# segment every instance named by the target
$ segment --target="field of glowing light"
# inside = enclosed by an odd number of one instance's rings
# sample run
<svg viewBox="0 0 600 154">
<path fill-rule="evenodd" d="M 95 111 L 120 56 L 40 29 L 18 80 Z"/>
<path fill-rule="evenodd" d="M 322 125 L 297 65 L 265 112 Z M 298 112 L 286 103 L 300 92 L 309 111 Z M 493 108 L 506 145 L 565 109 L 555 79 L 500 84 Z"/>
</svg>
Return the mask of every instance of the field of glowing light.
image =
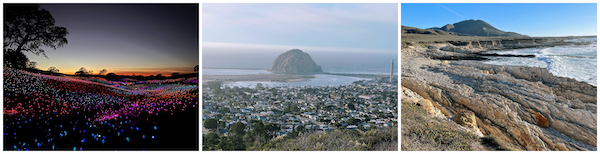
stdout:
<svg viewBox="0 0 600 154">
<path fill-rule="evenodd" d="M 34 73 L 4 67 L 4 101 L 3 105 L 4 117 L 4 150 L 151 150 L 198 150 L 198 77 L 161 80 L 135 81 L 112 81 L 96 77 L 53 76 Z"/>
</svg>

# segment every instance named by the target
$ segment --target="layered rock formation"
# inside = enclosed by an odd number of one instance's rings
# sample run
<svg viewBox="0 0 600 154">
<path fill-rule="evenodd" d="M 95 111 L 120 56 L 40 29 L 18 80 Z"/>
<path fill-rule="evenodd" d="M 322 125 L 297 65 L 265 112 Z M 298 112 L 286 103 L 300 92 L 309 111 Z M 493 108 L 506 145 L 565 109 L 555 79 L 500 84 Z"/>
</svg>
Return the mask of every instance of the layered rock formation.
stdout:
<svg viewBox="0 0 600 154">
<path fill-rule="evenodd" d="M 289 73 L 293 74 L 310 73 L 322 72 L 322 68 L 316 64 L 308 54 L 298 49 L 293 49 L 278 56 L 273 63 L 273 64 L 269 71 L 280 73 Z"/>
<path fill-rule="evenodd" d="M 445 116 L 452 118 L 458 123 L 472 130 L 479 129 L 484 136 L 494 136 L 507 144 L 522 150 L 596 150 L 597 138 L 597 115 L 596 111 L 597 105 L 596 87 L 573 79 L 553 76 L 547 69 L 530 67 L 493 65 L 469 61 L 443 61 L 424 58 L 433 48 L 418 47 L 412 46 L 402 48 L 402 87 L 414 92 L 424 99 L 429 100 L 436 109 L 431 109 L 427 111 L 434 111 L 438 110 Z M 405 103 L 406 94 L 401 99 Z M 442 46 L 436 48 L 436 53 Z M 446 51 L 455 53 L 457 51 Z"/>
</svg>

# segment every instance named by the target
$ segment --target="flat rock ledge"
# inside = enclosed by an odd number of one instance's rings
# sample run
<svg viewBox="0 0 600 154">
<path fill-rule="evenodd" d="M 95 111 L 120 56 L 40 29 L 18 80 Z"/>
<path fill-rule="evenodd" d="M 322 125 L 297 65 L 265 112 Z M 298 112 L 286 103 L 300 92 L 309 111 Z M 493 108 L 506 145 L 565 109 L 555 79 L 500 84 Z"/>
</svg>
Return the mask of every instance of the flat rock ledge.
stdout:
<svg viewBox="0 0 600 154">
<path fill-rule="evenodd" d="M 531 67 L 493 65 L 470 61 L 445 61 L 409 56 L 403 50 L 401 86 L 419 95 L 419 97 L 413 97 L 429 100 L 435 109 L 429 109 L 434 116 L 438 114 L 432 111 L 438 111 L 445 116 L 453 118 L 464 126 L 474 131 L 478 129 L 485 136 L 492 135 L 521 150 L 596 150 L 597 140 L 597 95 L 597 87 L 589 84 L 572 79 L 553 76 L 547 69 Z M 403 94 L 402 101 L 413 98 Z"/>
</svg>

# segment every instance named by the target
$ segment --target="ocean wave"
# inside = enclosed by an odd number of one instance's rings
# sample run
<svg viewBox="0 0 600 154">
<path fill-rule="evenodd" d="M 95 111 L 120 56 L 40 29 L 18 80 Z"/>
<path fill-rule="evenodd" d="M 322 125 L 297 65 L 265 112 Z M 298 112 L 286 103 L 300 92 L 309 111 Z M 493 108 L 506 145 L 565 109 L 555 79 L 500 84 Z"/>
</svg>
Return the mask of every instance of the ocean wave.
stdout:
<svg viewBox="0 0 600 154">
<path fill-rule="evenodd" d="M 572 78 L 577 80 L 586 82 L 593 85 L 597 85 L 597 78 L 596 74 L 597 70 L 597 51 L 595 39 L 586 38 L 574 41 L 590 41 L 595 43 L 588 45 L 578 45 L 564 46 L 540 48 L 516 49 L 514 50 L 498 51 L 497 54 L 513 54 L 515 55 L 530 54 L 537 56 L 534 58 L 512 57 L 492 58 L 484 63 L 500 65 L 515 65 L 533 67 L 539 67 L 546 68 L 553 74 L 557 76 Z"/>
</svg>

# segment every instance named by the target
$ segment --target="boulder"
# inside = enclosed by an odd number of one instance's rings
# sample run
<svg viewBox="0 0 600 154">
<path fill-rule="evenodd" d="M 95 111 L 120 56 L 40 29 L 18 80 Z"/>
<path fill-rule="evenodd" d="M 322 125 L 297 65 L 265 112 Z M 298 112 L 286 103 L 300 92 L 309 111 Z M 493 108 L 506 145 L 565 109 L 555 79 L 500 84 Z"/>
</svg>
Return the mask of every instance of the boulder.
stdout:
<svg viewBox="0 0 600 154">
<path fill-rule="evenodd" d="M 472 132 L 476 135 L 483 137 L 483 135 L 477 124 L 477 118 L 473 112 L 468 110 L 459 110 L 455 116 L 454 117 L 454 121 L 458 124 L 460 125 L 468 128 L 470 132 Z"/>
<path fill-rule="evenodd" d="M 466 110 L 460 110 L 462 111 L 458 111 L 456 115 L 454 117 L 454 121 L 459 124 L 466 127 L 471 128 L 477 128 L 477 125 L 475 115 L 472 111 Z"/>
</svg>

